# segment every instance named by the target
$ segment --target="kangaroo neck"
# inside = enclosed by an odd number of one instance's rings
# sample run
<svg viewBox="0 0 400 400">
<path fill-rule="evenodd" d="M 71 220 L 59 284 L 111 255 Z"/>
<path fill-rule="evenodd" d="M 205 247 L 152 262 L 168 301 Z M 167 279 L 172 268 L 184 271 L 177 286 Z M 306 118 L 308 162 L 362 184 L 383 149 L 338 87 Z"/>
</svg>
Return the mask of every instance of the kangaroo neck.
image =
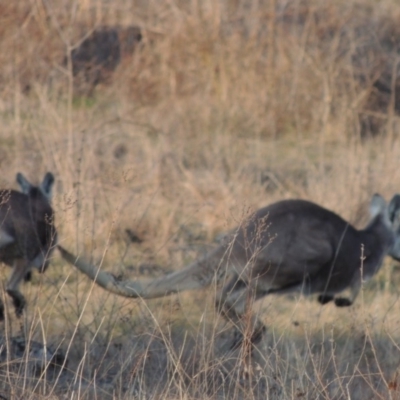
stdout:
<svg viewBox="0 0 400 400">
<path fill-rule="evenodd" d="M 393 244 L 393 234 L 389 228 L 385 224 L 382 216 L 378 215 L 372 220 L 364 230 L 360 231 L 362 235 L 362 240 L 364 247 L 364 273 L 367 278 L 375 274 L 382 264 L 384 258 Z"/>
</svg>

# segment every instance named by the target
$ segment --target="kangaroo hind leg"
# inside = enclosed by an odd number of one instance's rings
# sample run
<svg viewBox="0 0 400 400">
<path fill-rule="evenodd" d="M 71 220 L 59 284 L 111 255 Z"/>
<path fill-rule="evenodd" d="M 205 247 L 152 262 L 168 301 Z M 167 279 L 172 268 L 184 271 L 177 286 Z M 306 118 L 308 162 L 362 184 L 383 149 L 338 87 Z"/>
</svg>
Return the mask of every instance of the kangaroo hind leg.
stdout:
<svg viewBox="0 0 400 400">
<path fill-rule="evenodd" d="M 239 348 L 247 338 L 253 346 L 261 341 L 266 328 L 264 324 L 252 313 L 251 309 L 253 302 L 264 296 L 264 292 L 258 292 L 254 284 L 245 282 L 235 275 L 223 288 L 216 300 L 216 307 L 219 313 L 223 316 L 235 326 L 235 339 L 232 348 Z"/>
<path fill-rule="evenodd" d="M 9 279 L 6 286 L 6 290 L 8 294 L 12 299 L 15 310 L 17 317 L 21 317 L 26 302 L 24 297 L 20 291 L 19 288 L 20 283 L 23 281 L 28 271 L 27 265 L 27 261 L 23 259 L 19 259 L 14 262 L 13 270 Z"/>
</svg>

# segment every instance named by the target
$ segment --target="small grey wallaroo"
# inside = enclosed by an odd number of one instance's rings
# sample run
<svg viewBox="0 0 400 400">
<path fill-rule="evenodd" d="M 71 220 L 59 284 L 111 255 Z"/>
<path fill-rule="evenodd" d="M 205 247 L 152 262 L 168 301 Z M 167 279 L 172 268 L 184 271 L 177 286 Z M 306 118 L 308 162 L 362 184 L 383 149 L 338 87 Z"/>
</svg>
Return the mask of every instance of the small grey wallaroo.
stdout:
<svg viewBox="0 0 400 400">
<path fill-rule="evenodd" d="M 57 235 L 54 225 L 54 214 L 50 202 L 52 189 L 54 182 L 54 175 L 48 172 L 39 186 L 34 186 L 20 173 L 16 174 L 16 179 L 21 188 L 22 192 L 4 189 L 0 191 L 0 261 L 13 267 L 11 275 L 6 286 L 6 291 L 12 298 L 17 316 L 21 316 L 26 301 L 19 290 L 19 285 L 24 279 L 29 280 L 32 268 L 36 268 L 41 272 L 45 271 L 49 263 L 49 256 L 55 247 Z M 4 319 L 4 306 L 0 301 L 0 319 Z"/>
<path fill-rule="evenodd" d="M 312 202 L 301 200 L 284 200 L 260 209 L 227 236 L 227 241 L 208 254 L 181 270 L 153 280 L 119 281 L 109 274 L 75 256 L 58 246 L 64 258 L 104 288 L 114 293 L 128 297 L 156 298 L 180 291 L 204 287 L 214 282 L 224 282 L 222 289 L 218 292 L 216 303 L 218 311 L 235 324 L 240 333 L 237 344 L 242 340 L 241 334 L 250 327 L 251 340 L 254 345 L 261 339 L 265 326 L 254 316 L 245 322 L 243 317 L 248 307 L 249 299 L 256 300 L 270 294 L 283 294 L 293 292 L 301 292 L 307 295 L 318 294 L 318 301 L 323 304 L 333 301 L 337 307 L 350 306 L 357 297 L 363 280 L 368 280 L 378 271 L 386 254 L 400 261 L 400 195 L 396 194 L 389 204 L 377 193 L 371 198 L 370 209 L 371 219 L 365 229 L 358 230 L 336 214 Z M 351 289 L 349 297 L 335 297 L 347 288 Z"/>
</svg>

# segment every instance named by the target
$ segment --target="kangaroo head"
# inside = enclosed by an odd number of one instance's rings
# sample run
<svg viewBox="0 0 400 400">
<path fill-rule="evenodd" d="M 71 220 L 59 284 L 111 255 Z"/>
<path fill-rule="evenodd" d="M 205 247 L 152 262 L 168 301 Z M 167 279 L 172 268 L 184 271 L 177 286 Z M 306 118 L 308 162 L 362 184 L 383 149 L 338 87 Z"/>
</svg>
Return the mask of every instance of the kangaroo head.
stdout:
<svg viewBox="0 0 400 400">
<path fill-rule="evenodd" d="M 389 250 L 388 254 L 393 258 L 398 261 L 400 261 L 400 194 L 394 195 L 388 205 L 385 201 L 380 195 L 376 194 L 371 198 L 370 209 L 370 214 L 373 219 L 379 216 L 382 218 L 382 221 L 386 228 L 388 232 L 390 232 L 392 236 L 392 244 Z"/>
<path fill-rule="evenodd" d="M 381 228 L 381 232 L 386 238 L 389 247 L 388 254 L 389 255 L 396 260 L 400 261 L 400 194 L 395 194 L 388 205 L 384 198 L 378 194 L 374 194 L 370 202 L 369 208 L 371 217 L 371 224 L 376 225 L 377 222 Z"/>
<path fill-rule="evenodd" d="M 49 203 L 52 196 L 52 189 L 54 182 L 54 178 L 53 173 L 47 172 L 43 179 L 42 183 L 38 186 L 32 185 L 21 173 L 17 173 L 16 179 L 21 188 L 22 192 L 30 197 L 34 198 L 40 195 L 44 196 Z"/>
</svg>

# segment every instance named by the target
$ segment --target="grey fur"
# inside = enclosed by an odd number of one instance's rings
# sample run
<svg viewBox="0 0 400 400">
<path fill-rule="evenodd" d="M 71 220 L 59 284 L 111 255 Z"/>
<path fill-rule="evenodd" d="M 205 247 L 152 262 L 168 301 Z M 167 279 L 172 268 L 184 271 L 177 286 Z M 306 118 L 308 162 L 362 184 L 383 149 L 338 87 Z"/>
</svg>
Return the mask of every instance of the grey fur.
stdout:
<svg viewBox="0 0 400 400">
<path fill-rule="evenodd" d="M 369 279 L 379 270 L 386 254 L 400 261 L 400 232 L 399 227 L 400 195 L 395 195 L 388 205 L 379 194 L 372 196 L 370 204 L 371 221 L 364 229 L 358 230 L 336 214 L 312 202 L 301 200 L 286 200 L 275 203 L 259 210 L 228 235 L 225 242 L 213 251 L 181 270 L 153 280 L 121 281 L 78 258 L 59 246 L 62 256 L 101 286 L 110 291 L 126 297 L 154 298 L 185 290 L 195 289 L 207 286 L 214 282 L 223 284 L 222 288 L 217 294 L 216 309 L 235 324 L 240 332 L 244 332 L 250 323 L 251 340 L 254 344 L 260 340 L 266 327 L 254 316 L 249 320 L 243 317 L 247 310 L 249 301 L 257 300 L 269 294 L 281 294 L 300 292 L 306 295 L 317 294 L 319 303 L 325 304 L 333 300 L 338 307 L 350 306 L 356 299 L 363 281 Z M 350 289 L 350 297 L 336 297 L 346 289 Z"/>
<path fill-rule="evenodd" d="M 41 273 L 45 271 L 49 263 L 49 257 L 55 247 L 57 235 L 54 225 L 54 213 L 50 204 L 51 192 L 54 181 L 54 176 L 48 172 L 39 186 L 33 185 L 19 172 L 16 177 L 22 192 L 4 189 L 0 191 L 0 261 L 14 268 L 6 286 L 7 293 L 12 297 L 17 316 L 21 315 L 26 302 L 19 289 L 20 282 L 29 277 L 32 269 L 36 267 Z M 4 319 L 4 306 L 0 302 L 0 319 Z"/>
</svg>

